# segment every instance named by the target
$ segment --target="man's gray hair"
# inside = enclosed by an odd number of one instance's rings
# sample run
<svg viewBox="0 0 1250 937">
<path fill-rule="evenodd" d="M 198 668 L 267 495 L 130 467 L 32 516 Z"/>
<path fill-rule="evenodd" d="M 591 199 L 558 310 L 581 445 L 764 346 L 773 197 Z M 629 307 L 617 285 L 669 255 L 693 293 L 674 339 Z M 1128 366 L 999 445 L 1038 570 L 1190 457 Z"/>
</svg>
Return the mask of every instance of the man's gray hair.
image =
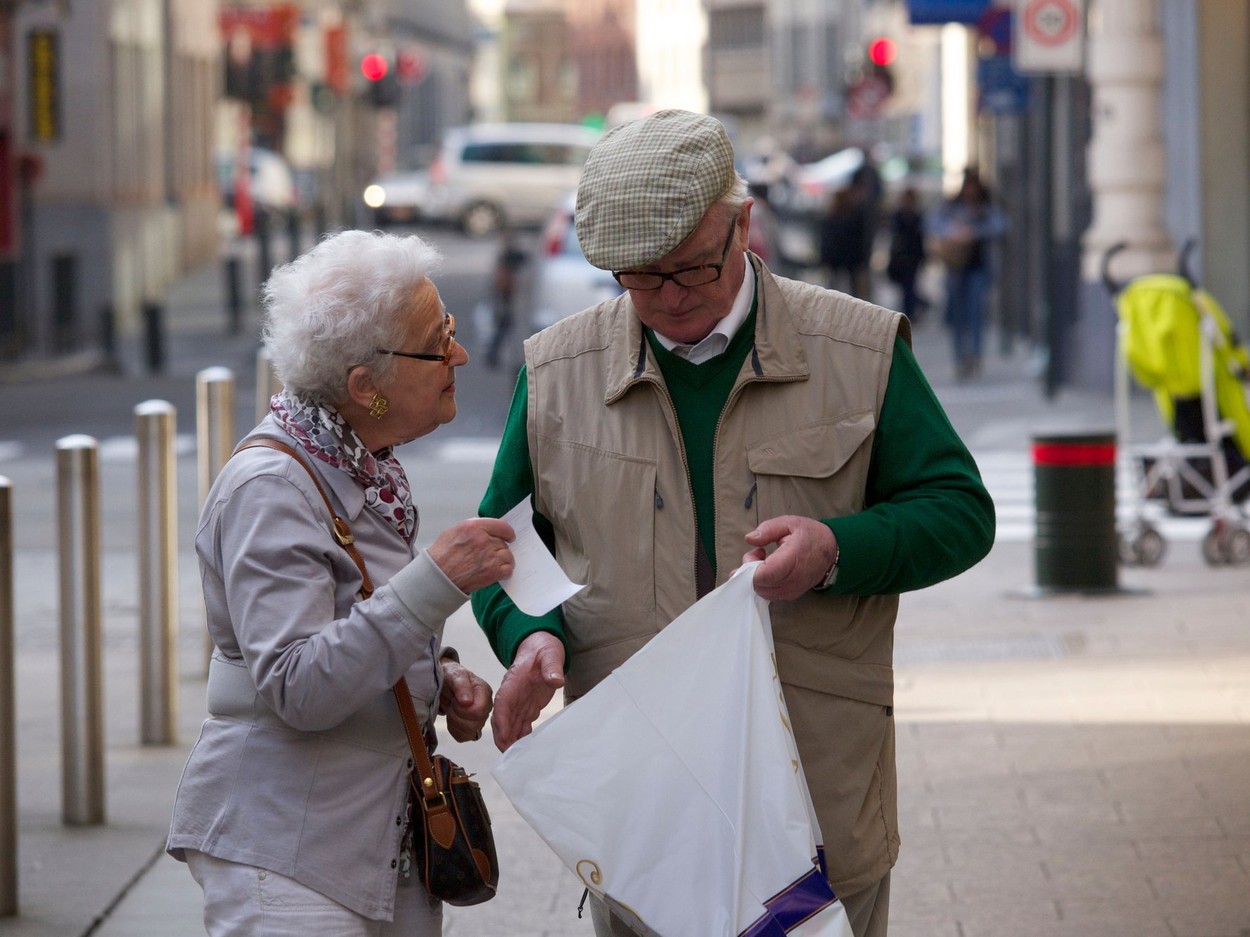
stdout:
<svg viewBox="0 0 1250 937">
<path fill-rule="evenodd" d="M 263 339 L 277 377 L 291 392 L 323 403 L 338 404 L 347 398 L 347 373 L 356 364 L 368 367 L 376 380 L 387 380 L 396 365 L 392 356 L 376 354 L 379 348 L 396 348 L 407 333 L 407 324 L 400 313 L 408 307 L 417 288 L 436 271 L 441 254 L 419 237 L 349 230 L 326 235 L 319 243 L 293 261 L 274 270 L 263 287 L 264 324 Z"/>
</svg>

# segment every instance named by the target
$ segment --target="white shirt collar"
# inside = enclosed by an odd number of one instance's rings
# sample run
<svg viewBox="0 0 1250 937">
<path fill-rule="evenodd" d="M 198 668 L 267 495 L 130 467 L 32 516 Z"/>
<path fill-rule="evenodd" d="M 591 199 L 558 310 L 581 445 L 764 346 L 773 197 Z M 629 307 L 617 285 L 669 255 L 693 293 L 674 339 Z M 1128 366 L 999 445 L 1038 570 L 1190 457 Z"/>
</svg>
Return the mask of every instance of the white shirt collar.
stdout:
<svg viewBox="0 0 1250 937">
<path fill-rule="evenodd" d="M 745 272 L 742 283 L 728 314 L 719 320 L 711 333 L 695 344 L 679 343 L 655 331 L 656 338 L 666 349 L 696 364 L 701 364 L 724 352 L 735 335 L 750 313 L 754 299 L 756 278 L 753 267 L 748 260 L 745 264 Z"/>
</svg>

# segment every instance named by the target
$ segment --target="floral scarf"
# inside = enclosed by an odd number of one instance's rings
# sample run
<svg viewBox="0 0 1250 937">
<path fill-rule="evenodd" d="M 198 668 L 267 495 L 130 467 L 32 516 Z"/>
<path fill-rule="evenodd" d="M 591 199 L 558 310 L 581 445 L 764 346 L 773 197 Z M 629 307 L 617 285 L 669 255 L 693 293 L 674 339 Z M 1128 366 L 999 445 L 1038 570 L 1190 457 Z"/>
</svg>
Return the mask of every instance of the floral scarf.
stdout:
<svg viewBox="0 0 1250 937">
<path fill-rule="evenodd" d="M 366 505 L 381 516 L 411 544 L 417 528 L 417 515 L 404 469 L 389 447 L 372 454 L 335 408 L 311 402 L 284 389 L 271 399 L 271 410 L 278 424 L 295 439 L 304 450 L 317 459 L 346 473 L 364 488 Z"/>
</svg>

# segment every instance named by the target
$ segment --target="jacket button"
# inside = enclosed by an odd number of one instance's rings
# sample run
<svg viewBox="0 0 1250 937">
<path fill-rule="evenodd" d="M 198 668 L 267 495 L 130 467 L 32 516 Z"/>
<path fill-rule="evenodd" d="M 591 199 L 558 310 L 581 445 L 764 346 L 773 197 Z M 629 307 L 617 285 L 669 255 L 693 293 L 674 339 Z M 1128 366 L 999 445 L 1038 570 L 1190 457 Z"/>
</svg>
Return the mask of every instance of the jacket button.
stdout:
<svg viewBox="0 0 1250 937">
<path fill-rule="evenodd" d="M 398 864 L 397 860 L 393 859 L 390 864 L 392 869 L 396 868 Z"/>
<path fill-rule="evenodd" d="M 407 761 L 407 766 L 410 770 L 414 765 L 414 762 L 410 757 Z"/>
<path fill-rule="evenodd" d="M 403 821 L 403 817 L 401 816 L 397 816 L 396 821 L 396 825 L 402 825 Z"/>
</svg>

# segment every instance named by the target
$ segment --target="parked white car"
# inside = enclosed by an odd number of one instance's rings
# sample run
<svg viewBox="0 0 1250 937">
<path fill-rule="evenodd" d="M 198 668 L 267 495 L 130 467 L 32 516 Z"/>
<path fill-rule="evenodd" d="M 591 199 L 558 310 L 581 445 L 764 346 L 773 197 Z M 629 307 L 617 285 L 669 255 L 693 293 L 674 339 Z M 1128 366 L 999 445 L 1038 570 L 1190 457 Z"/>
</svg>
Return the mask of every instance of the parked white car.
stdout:
<svg viewBox="0 0 1250 937">
<path fill-rule="evenodd" d="M 362 201 L 373 213 L 374 222 L 380 226 L 398 222 L 414 222 L 420 220 L 429 197 L 430 178 L 427 170 L 390 173 L 373 180 L 363 192 Z"/>
<path fill-rule="evenodd" d="M 534 259 L 530 308 L 531 331 L 541 330 L 567 316 L 620 294 L 622 290 L 609 272 L 591 265 L 585 258 L 579 243 L 573 221 L 575 194 L 571 192 L 561 199 L 550 214 Z"/>
<path fill-rule="evenodd" d="M 293 173 L 288 163 L 281 154 L 263 147 L 251 146 L 247 152 L 249 171 L 249 191 L 252 202 L 256 205 L 271 209 L 288 209 L 296 203 L 296 190 Z M 238 154 L 228 150 L 219 150 L 215 155 L 218 186 L 224 208 L 233 209 L 235 196 L 235 179 Z"/>
<path fill-rule="evenodd" d="M 575 124 L 506 123 L 474 125 L 447 130 L 436 162 L 430 167 L 428 199 L 421 212 L 424 219 L 459 224 L 468 235 L 481 236 L 492 233 L 505 224 L 514 226 L 541 225 L 558 197 L 576 187 L 590 149 L 601 134 L 596 130 Z"/>
</svg>

